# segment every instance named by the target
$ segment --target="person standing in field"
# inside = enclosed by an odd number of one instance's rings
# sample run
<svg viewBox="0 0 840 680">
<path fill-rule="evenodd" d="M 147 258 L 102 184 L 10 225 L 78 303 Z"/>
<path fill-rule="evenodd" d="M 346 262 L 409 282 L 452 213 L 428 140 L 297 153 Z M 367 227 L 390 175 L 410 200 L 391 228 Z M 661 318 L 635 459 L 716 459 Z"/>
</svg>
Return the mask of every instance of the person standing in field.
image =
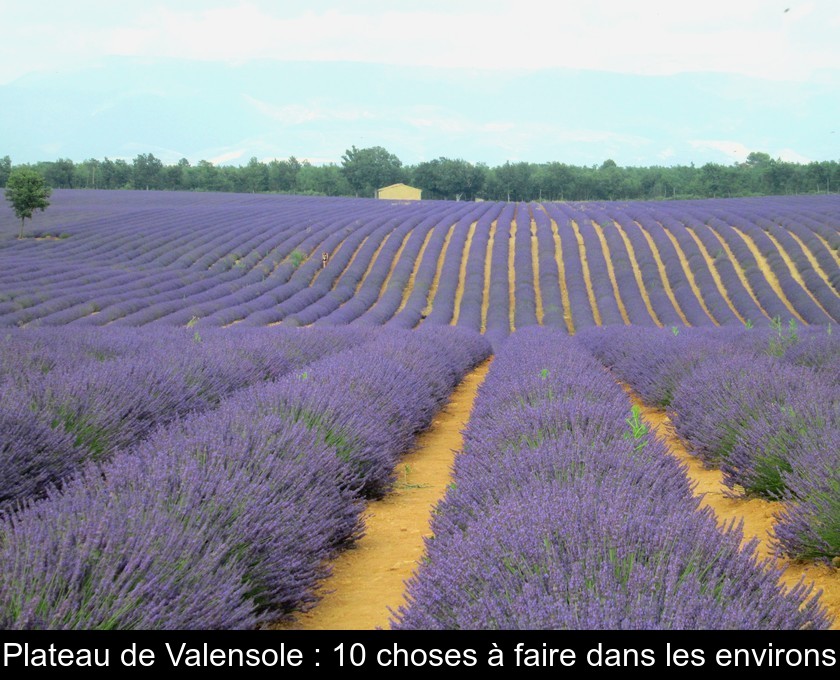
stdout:
<svg viewBox="0 0 840 680">
<path fill-rule="evenodd" d="M 322 268 L 325 268 L 327 265 L 329 257 L 328 253 L 326 251 L 322 253 Z"/>
</svg>

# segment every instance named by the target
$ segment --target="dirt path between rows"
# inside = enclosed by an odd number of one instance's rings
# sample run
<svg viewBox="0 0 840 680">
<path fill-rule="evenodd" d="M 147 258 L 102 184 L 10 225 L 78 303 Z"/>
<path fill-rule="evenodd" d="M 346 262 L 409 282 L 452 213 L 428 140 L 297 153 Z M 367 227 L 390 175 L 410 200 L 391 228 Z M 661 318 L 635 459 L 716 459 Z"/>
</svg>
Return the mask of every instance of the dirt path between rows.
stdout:
<svg viewBox="0 0 840 680">
<path fill-rule="evenodd" d="M 459 271 L 459 277 L 458 284 L 455 295 L 453 310 L 453 316 L 449 325 L 457 325 L 459 319 L 462 300 L 465 288 L 467 266 L 474 236 L 478 222 L 474 221 L 470 226 L 462 253 Z"/>
<path fill-rule="evenodd" d="M 734 304 L 729 296 L 728 292 L 722 281 L 720 273 L 711 255 L 706 248 L 704 244 L 694 231 L 686 227 L 686 231 L 695 243 L 705 263 L 720 294 L 731 310 L 742 324 L 746 323 L 744 318 Z"/>
<path fill-rule="evenodd" d="M 591 219 L 591 224 L 596 235 L 600 243 L 607 269 L 608 278 L 610 280 L 616 302 L 623 321 L 625 325 L 630 325 L 630 321 L 625 306 L 621 297 L 620 292 L 615 273 L 610 250 L 601 226 Z"/>
<path fill-rule="evenodd" d="M 720 325 L 708 307 L 704 299 L 697 283 L 686 255 L 673 233 L 658 222 L 664 233 L 671 242 L 690 287 L 695 297 L 705 313 L 716 327 Z"/>
<path fill-rule="evenodd" d="M 696 484 L 695 495 L 703 495 L 702 505 L 710 506 L 715 512 L 721 525 L 728 525 L 732 520 L 739 521 L 743 519 L 744 543 L 756 536 L 760 541 L 758 552 L 761 559 L 770 558 L 776 565 L 785 568 L 780 581 L 787 587 L 792 587 L 802 579 L 807 583 L 814 582 L 815 591 L 822 590 L 821 602 L 835 618 L 832 628 L 840 631 L 840 570 L 826 565 L 797 562 L 773 558 L 770 552 L 770 533 L 774 525 L 774 515 L 781 507 L 781 503 L 771 502 L 759 499 L 748 499 L 730 498 L 724 495 L 725 488 L 720 470 L 705 468 L 698 458 L 690 454 L 682 441 L 674 432 L 670 420 L 664 411 L 646 406 L 625 384 L 625 388 L 635 405 L 640 407 L 642 417 L 667 445 L 673 455 L 688 466 L 687 474 Z"/>
<path fill-rule="evenodd" d="M 584 281 L 589 301 L 593 314 L 595 325 L 601 326 L 602 322 L 599 310 L 595 296 L 583 237 L 575 220 L 571 220 L 571 224 L 576 240 L 580 259 L 582 267 Z"/>
<path fill-rule="evenodd" d="M 403 457 L 397 467 L 399 480 L 393 492 L 381 500 L 369 503 L 365 515 L 365 534 L 354 546 L 340 555 L 332 566 L 332 574 L 322 585 L 324 597 L 312 610 L 298 616 L 293 622 L 273 626 L 281 630 L 369 630 L 388 627 L 391 616 L 389 608 L 396 610 L 404 601 L 404 582 L 410 577 L 424 552 L 424 537 L 429 536 L 431 511 L 441 498 L 450 482 L 455 453 L 463 444 L 462 431 L 466 426 L 478 388 L 488 372 L 492 359 L 488 359 L 467 375 L 454 391 L 448 404 L 435 416 L 432 426 L 419 436 L 414 451 Z"/>
<path fill-rule="evenodd" d="M 618 222 L 614 220 L 613 224 L 625 245 L 631 265 L 632 271 L 647 311 L 651 318 L 657 326 L 662 327 L 663 325 L 652 306 L 644 281 L 632 243 L 623 228 Z"/>
<path fill-rule="evenodd" d="M 731 230 L 740 237 L 747 247 L 754 259 L 759 270 L 767 281 L 769 286 L 789 312 L 793 316 L 801 323 L 806 324 L 805 320 L 801 317 L 788 298 L 783 290 L 776 274 L 765 257 L 761 252 L 751 237 L 741 230 L 732 225 Z"/>
</svg>

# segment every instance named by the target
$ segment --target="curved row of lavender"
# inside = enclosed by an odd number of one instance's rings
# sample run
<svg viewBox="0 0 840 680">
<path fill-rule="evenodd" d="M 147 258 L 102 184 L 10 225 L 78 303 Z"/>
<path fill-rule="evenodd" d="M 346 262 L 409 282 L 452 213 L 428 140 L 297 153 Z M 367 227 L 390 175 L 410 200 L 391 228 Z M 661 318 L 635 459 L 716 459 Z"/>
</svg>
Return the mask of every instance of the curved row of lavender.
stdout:
<svg viewBox="0 0 840 680">
<path fill-rule="evenodd" d="M 135 446 L 157 427 L 192 412 L 211 410 L 234 391 L 280 376 L 321 357 L 351 347 L 368 337 L 362 330 L 328 329 L 318 335 L 291 330 L 213 329 L 198 331 L 176 328 L 141 329 L 110 327 L 103 329 L 64 327 L 50 329 L 11 329 L 0 337 L 0 457 L 4 470 L 0 483 L 0 512 L 28 498 L 40 495 L 49 484 L 56 484 L 78 470 L 86 460 L 106 460 L 117 450 Z"/>
<path fill-rule="evenodd" d="M 501 341 L 514 329 L 537 323 L 577 330 L 594 325 L 769 325 L 774 317 L 813 325 L 840 321 L 840 217 L 840 199 L 834 196 L 621 203 L 467 203 L 436 201 L 406 203 L 361 199 L 164 192 L 115 192 L 56 190 L 49 210 L 34 219 L 40 238 L 15 239 L 17 225 L 11 210 L 0 209 L 0 326 L 125 325 L 266 326 L 358 323 L 412 328 L 425 323 L 452 323 L 488 333 Z M 542 319 L 538 318 L 536 281 L 542 299 Z M 468 254 L 465 247 L 473 222 L 476 226 Z M 332 255 L 323 270 L 321 253 Z"/>
<path fill-rule="evenodd" d="M 684 469 L 650 433 L 633 431 L 629 401 L 623 391 L 586 350 L 558 329 L 528 328 L 512 333 L 498 353 L 477 398 L 454 471 L 454 482 L 435 511 L 425 560 L 408 583 L 407 604 L 394 613 L 393 629 L 792 629 L 829 627 L 828 614 L 802 585 L 786 591 L 778 582 L 780 572 L 756 557 L 754 541 L 742 549 L 740 528 L 719 529 L 712 511 L 695 498 Z"/>
<path fill-rule="evenodd" d="M 829 327 L 753 329 L 689 329 L 675 334 L 664 329 L 593 329 L 577 336 L 613 373 L 637 391 L 645 402 L 667 409 L 677 433 L 707 466 L 721 468 L 724 482 L 733 494 L 785 501 L 785 509 L 777 515 L 774 541 L 777 552 L 788 557 L 829 561 L 840 556 L 840 515 L 838 509 L 840 482 L 840 328 L 836 324 Z"/>
<path fill-rule="evenodd" d="M 248 629 L 310 607 L 317 600 L 313 589 L 328 569 L 326 560 L 362 534 L 361 498 L 381 495 L 393 484 L 395 463 L 446 400 L 465 372 L 489 355 L 490 344 L 476 333 L 452 328 L 430 328 L 410 332 L 390 329 L 370 332 L 365 342 L 297 368 L 290 374 L 235 392 L 211 413 L 194 413 L 157 430 L 139 445 L 118 451 L 105 463 L 91 464 L 63 487 L 0 518 L 0 627 L 7 629 Z"/>
</svg>

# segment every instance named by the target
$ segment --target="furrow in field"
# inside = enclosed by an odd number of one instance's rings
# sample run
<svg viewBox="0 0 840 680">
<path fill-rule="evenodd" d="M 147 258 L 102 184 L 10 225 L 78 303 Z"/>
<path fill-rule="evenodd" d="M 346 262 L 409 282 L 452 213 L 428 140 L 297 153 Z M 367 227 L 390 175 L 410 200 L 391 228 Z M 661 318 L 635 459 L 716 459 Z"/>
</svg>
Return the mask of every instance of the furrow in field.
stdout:
<svg viewBox="0 0 840 680">
<path fill-rule="evenodd" d="M 686 256 L 675 236 L 668 229 L 663 226 L 663 231 L 671 242 L 676 252 L 692 291 L 697 299 L 703 310 L 716 326 L 720 325 L 718 321 L 707 306 L 699 287 L 691 270 L 690 265 Z"/>
<path fill-rule="evenodd" d="M 736 316 L 742 324 L 745 324 L 745 320 L 731 300 L 725 287 L 712 257 L 701 240 L 691 228 L 686 227 L 686 231 L 695 242 L 709 269 L 711 275 L 719 292 L 731 310 Z"/>
<path fill-rule="evenodd" d="M 648 313 L 654 321 L 656 325 L 662 327 L 663 325 L 653 308 L 646 288 L 643 279 L 636 255 L 635 251 L 629 238 L 624 230 L 618 222 L 614 220 L 613 222 L 626 247 L 631 264 L 632 270 Z"/>
<path fill-rule="evenodd" d="M 755 304 L 768 319 L 772 317 L 764 309 L 759 302 L 747 278 L 744 273 L 742 265 L 735 256 L 729 245 L 723 237 L 714 229 L 709 230 L 721 245 L 722 248 L 731 262 L 740 282 Z"/>
<path fill-rule="evenodd" d="M 834 288 L 826 272 L 821 266 L 813 253 L 796 233 L 791 230 L 787 230 L 787 232 L 799 245 L 812 268 L 826 284 L 831 291 Z"/>
<path fill-rule="evenodd" d="M 825 237 L 815 231 L 814 232 L 814 236 L 823 244 L 838 266 L 840 266 L 840 256 L 836 250 L 830 244 Z"/>
<path fill-rule="evenodd" d="M 337 256 L 346 242 L 346 240 L 338 244 L 338 246 L 329 254 L 329 258 L 331 259 Z M 368 237 L 365 237 L 356 249 L 351 257 L 350 264 L 355 259 L 356 255 L 364 244 Z M 324 266 L 316 271 L 315 275 L 312 280 L 310 285 L 314 285 L 323 271 L 324 271 Z M 334 283 L 333 289 L 341 275 L 343 275 L 347 268 L 347 266 L 341 273 Z"/>
<path fill-rule="evenodd" d="M 462 254 L 459 272 L 459 280 L 455 296 L 453 317 L 451 321 L 451 325 L 457 325 L 460 315 L 460 309 L 463 296 L 466 276 L 466 272 L 468 260 L 471 249 L 474 236 L 478 222 L 474 221 L 470 226 Z"/>
<path fill-rule="evenodd" d="M 334 281 L 331 289 L 335 290 L 342 278 L 351 267 L 360 252 L 370 236 L 365 236 L 354 251 L 349 261 Z M 313 285 L 324 268 L 320 268 L 312 282 Z M 343 241 L 341 245 L 345 245 Z"/>
<path fill-rule="evenodd" d="M 413 289 L 416 275 L 422 261 L 427 246 L 434 232 L 434 229 L 430 229 L 426 236 L 416 259 L 407 285 L 403 292 L 401 303 L 395 314 L 401 312 L 406 305 L 411 292 Z"/>
<path fill-rule="evenodd" d="M 783 261 L 787 267 L 793 280 L 801 286 L 805 293 L 813 302 L 816 306 L 820 308 L 830 320 L 831 316 L 808 288 L 805 284 L 805 282 L 790 255 L 774 235 L 767 231 L 765 233 L 781 256 Z"/>
<path fill-rule="evenodd" d="M 590 221 L 600 242 L 606 263 L 608 276 L 612 285 L 613 291 L 617 304 L 620 313 L 625 325 L 630 325 L 630 321 L 621 297 L 609 248 L 601 226 L 593 220 Z"/>
<path fill-rule="evenodd" d="M 450 485 L 455 454 L 463 445 L 462 432 L 466 426 L 478 388 L 488 372 L 492 358 L 488 360 L 467 375 L 453 393 L 447 405 L 436 415 L 430 428 L 419 436 L 414 450 L 402 458 L 396 470 L 399 481 L 392 492 L 380 500 L 369 502 L 365 516 L 365 532 L 363 537 L 334 561 L 331 575 L 321 586 L 322 599 L 313 609 L 300 615 L 291 623 L 277 624 L 276 628 L 284 630 L 369 630 L 388 627 L 391 611 L 404 604 L 405 582 L 413 573 L 424 553 L 424 538 L 430 536 L 430 520 L 432 511 Z"/>
<path fill-rule="evenodd" d="M 775 566 L 784 568 L 780 581 L 788 588 L 794 587 L 801 580 L 814 583 L 816 590 L 822 589 L 821 601 L 836 618 L 832 627 L 840 630 L 840 571 L 824 564 L 795 562 L 774 557 L 771 553 L 771 534 L 775 524 L 775 513 L 782 508 L 782 504 L 761 499 L 734 498 L 727 495 L 721 470 L 706 468 L 699 459 L 688 451 L 683 441 L 676 435 L 665 411 L 647 406 L 627 385 L 623 385 L 635 405 L 639 407 L 644 421 L 668 447 L 672 455 L 687 466 L 687 474 L 696 485 L 694 494 L 702 497 L 702 505 L 711 507 L 722 527 L 743 521 L 743 545 L 754 537 L 759 539 L 758 553 L 761 559 L 768 559 Z"/>
<path fill-rule="evenodd" d="M 543 302 L 540 287 L 539 250 L 536 222 L 532 216 L 530 222 L 531 246 L 531 256 L 534 282 L 535 298 L 537 320 L 539 325 L 543 325 L 544 313 Z"/>
<path fill-rule="evenodd" d="M 428 293 L 425 307 L 420 318 L 425 318 L 431 311 L 440 280 L 441 273 L 448 249 L 454 229 L 456 225 L 452 224 L 447 231 L 441 251 L 438 257 L 435 274 Z"/>
<path fill-rule="evenodd" d="M 578 245 L 578 251 L 582 267 L 585 284 L 589 301 L 593 314 L 595 325 L 600 326 L 602 325 L 600 313 L 594 293 L 586 253 L 583 237 L 575 220 L 570 220 Z"/>
<path fill-rule="evenodd" d="M 562 242 L 559 235 L 558 227 L 556 222 L 552 217 L 551 224 L 552 234 L 555 246 L 555 259 L 558 271 L 558 277 L 564 310 L 564 318 L 569 334 L 574 334 L 575 329 L 571 313 L 571 309 L 564 264 L 563 263 Z"/>
<path fill-rule="evenodd" d="M 509 323 L 511 332 L 515 331 L 515 282 L 516 278 L 515 263 L 515 247 L 517 231 L 517 225 L 515 216 L 512 216 L 510 220 L 509 242 L 508 255 L 508 279 L 509 283 L 508 287 L 509 295 Z"/>
<path fill-rule="evenodd" d="M 497 224 L 497 220 L 493 220 L 490 227 L 490 232 L 486 249 L 484 275 L 484 282 L 482 302 L 481 325 L 481 333 L 485 333 L 489 305 L 491 272 L 491 256 L 493 249 Z"/>
<path fill-rule="evenodd" d="M 376 262 L 381 251 L 390 237 L 394 232 L 392 231 L 386 234 L 373 254 L 369 263 L 364 273 L 358 282 L 355 289 L 355 293 L 358 293 L 367 277 L 368 277 Z"/>
<path fill-rule="evenodd" d="M 657 247 L 651 236 L 638 221 L 636 223 L 647 242 L 652 252 L 666 295 L 682 321 L 686 326 L 690 325 L 674 294 L 669 281 L 665 267 L 660 255 Z"/>
<path fill-rule="evenodd" d="M 393 275 L 394 270 L 398 263 L 408 240 L 412 233 L 410 230 L 404 237 L 392 261 L 388 272 L 381 287 L 377 298 L 377 302 L 381 299 L 387 289 Z"/>
<path fill-rule="evenodd" d="M 757 247 L 752 238 L 736 227 L 732 226 L 732 229 L 744 242 L 756 261 L 758 267 L 767 281 L 771 288 L 791 314 L 802 323 L 806 323 L 799 314 L 783 291 L 775 273 L 767 260 Z"/>
</svg>

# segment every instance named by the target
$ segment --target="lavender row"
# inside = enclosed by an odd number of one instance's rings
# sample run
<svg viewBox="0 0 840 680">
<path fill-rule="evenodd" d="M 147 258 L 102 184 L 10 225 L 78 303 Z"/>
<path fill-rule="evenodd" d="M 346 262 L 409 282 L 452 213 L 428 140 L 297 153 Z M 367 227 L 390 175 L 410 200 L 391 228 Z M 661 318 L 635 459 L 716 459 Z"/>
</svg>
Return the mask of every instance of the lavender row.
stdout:
<svg viewBox="0 0 840 680">
<path fill-rule="evenodd" d="M 4 472 L 0 486 L 0 510 L 42 493 L 46 487 L 72 475 L 87 459 L 105 460 L 118 450 L 136 445 L 156 427 L 190 412 L 211 409 L 230 393 L 261 381 L 270 380 L 325 355 L 349 347 L 365 339 L 365 333 L 330 331 L 318 335 L 292 331 L 203 331 L 199 334 L 186 329 L 111 329 L 85 332 L 70 329 L 10 331 L 1 350 L 0 443 Z M 26 343 L 33 343 L 33 349 L 15 361 L 13 353 Z M 70 341 L 60 347 L 69 353 L 56 359 L 58 344 L 66 338 Z"/>
<path fill-rule="evenodd" d="M 695 281 L 713 323 L 723 325 L 744 324 L 743 320 L 739 318 L 737 310 L 732 307 L 725 297 L 726 290 L 720 290 L 698 244 L 691 235 L 684 223 L 667 214 L 656 215 L 656 220 L 662 225 L 665 234 L 671 236 L 676 243 L 675 250 L 682 252 Z M 646 224 L 653 218 L 648 210 L 640 210 L 633 213 L 638 221 Z"/>
<path fill-rule="evenodd" d="M 458 212 L 458 219 L 454 224 L 443 222 L 433 230 L 431 238 L 427 241 L 423 257 L 416 270 L 414 280 L 403 307 L 386 323 L 391 326 L 408 329 L 413 328 L 423 320 L 428 313 L 427 308 L 430 304 L 431 289 L 437 276 L 440 258 L 444 256 L 444 247 L 447 246 L 445 259 L 451 259 L 453 263 L 457 262 L 457 266 L 451 266 L 448 270 L 448 275 L 455 280 L 455 286 L 449 286 L 451 297 L 449 305 L 453 303 L 460 263 L 460 257 L 468 225 L 487 210 L 487 206 L 479 205 Z M 452 234 L 459 234 L 460 248 L 452 249 Z"/>
<path fill-rule="evenodd" d="M 665 331 L 653 332 L 641 329 L 591 330 L 578 338 L 621 379 L 629 383 L 648 403 L 667 407 L 677 433 L 706 465 L 722 469 L 724 482 L 733 493 L 786 501 L 785 510 L 777 517 L 776 550 L 791 557 L 829 560 L 840 555 L 840 541 L 835 530 L 837 491 L 840 486 L 840 450 L 837 446 L 840 419 L 840 337 L 821 328 L 798 330 L 777 326 L 771 329 L 717 331 L 687 330 L 676 336 Z"/>
<path fill-rule="evenodd" d="M 158 431 L 138 447 L 118 453 L 109 463 L 91 467 L 63 489 L 0 519 L 0 625 L 4 628 L 230 629 L 254 627 L 313 605 L 315 584 L 327 574 L 326 560 L 361 535 L 360 494 L 379 495 L 391 485 L 396 458 L 410 447 L 417 431 L 424 429 L 466 371 L 489 355 L 489 344 L 474 333 L 446 328 L 406 332 L 381 330 L 365 344 L 314 362 L 290 375 L 237 393 L 212 414 L 195 414 Z"/>
<path fill-rule="evenodd" d="M 482 331 L 482 314 L 484 302 L 485 275 L 488 243 L 493 223 L 498 217 L 501 210 L 501 205 L 495 205 L 479 217 L 473 237 L 465 271 L 465 280 L 463 284 L 463 293 L 458 311 L 458 326 L 478 331 Z"/>
<path fill-rule="evenodd" d="M 396 241 L 391 246 L 388 258 L 384 259 L 379 266 L 377 271 L 372 270 L 367 277 L 360 293 L 363 312 L 355 321 L 363 324 L 383 322 L 381 314 L 387 306 L 380 306 L 377 313 L 373 313 L 373 309 L 384 295 L 383 287 L 393 260 L 402 241 Z M 403 310 L 401 328 L 414 328 L 427 314 L 425 309 L 430 303 L 429 298 L 432 290 L 427 290 L 426 304 L 421 307 L 422 302 L 417 300 L 418 312 L 407 302 Z M 477 210 L 467 207 L 450 214 L 450 219 L 455 220 L 455 224 L 452 228 L 452 232 L 461 236 L 465 236 L 463 224 L 468 224 L 473 213 L 485 211 L 486 207 L 481 207 Z M 445 260 L 450 262 L 459 256 L 461 251 L 450 243 Z M 442 305 L 439 314 L 444 313 L 446 305 Z M 455 274 L 457 287 L 457 268 Z M 456 294 L 453 289 L 451 298 Z M 449 299 L 450 306 L 453 301 Z"/>
<path fill-rule="evenodd" d="M 549 216 L 557 226 L 557 232 L 562 252 L 562 260 L 565 276 L 565 283 L 568 292 L 570 307 L 568 311 L 573 330 L 578 330 L 595 325 L 594 315 L 589 300 L 577 240 L 571 225 L 571 219 L 559 209 L 557 204 L 549 203 L 544 206 Z"/>
<path fill-rule="evenodd" d="M 494 344 L 501 342 L 510 334 L 511 328 L 509 251 L 511 236 L 511 221 L 514 217 L 515 205 L 511 203 L 504 206 L 496 220 L 496 228 L 490 255 L 490 273 L 487 310 L 485 322 L 485 332 Z"/>
<path fill-rule="evenodd" d="M 396 612 L 391 626 L 400 629 L 688 629 L 712 628 L 767 629 L 826 628 L 830 623 L 826 612 L 803 585 L 786 591 L 777 583 L 781 572 L 756 558 L 754 541 L 742 549 L 740 528 L 718 529 L 712 510 L 701 508 L 682 467 L 655 438 L 638 430 L 625 395 L 590 355 L 559 330 L 528 328 L 512 334 L 498 354 L 480 391 L 465 435 L 464 450 L 456 459 L 454 482 L 435 512 L 424 561 L 408 584 L 407 603 Z"/>
<path fill-rule="evenodd" d="M 564 306 L 562 293 L 561 289 L 563 285 L 559 278 L 560 272 L 556 258 L 557 257 L 551 221 L 543 207 L 533 203 L 530 207 L 536 228 L 536 233 L 538 253 L 537 263 L 539 272 L 538 279 L 542 300 L 543 312 L 542 325 L 568 329 L 566 322 L 566 316 L 569 312 Z"/>
<path fill-rule="evenodd" d="M 518 328 L 538 324 L 532 253 L 531 230 L 531 215 L 529 205 L 524 203 L 517 203 L 514 218 L 516 225 L 516 232 L 513 244 L 514 250 L 513 266 L 514 270 L 513 290 L 515 303 L 514 307 L 513 328 Z"/>
<path fill-rule="evenodd" d="M 471 228 L 475 224 L 482 213 L 486 212 L 488 206 L 483 206 L 481 211 L 463 216 L 455 224 L 451 232 L 449 241 L 439 273 L 437 288 L 433 298 L 430 291 L 426 306 L 421 313 L 421 323 L 427 323 L 431 325 L 447 325 L 452 321 L 455 311 L 455 301 L 460 283 L 460 273 L 462 261 L 465 256 L 465 250 Z"/>
<path fill-rule="evenodd" d="M 477 283 L 483 280 L 481 263 L 472 257 L 486 256 L 491 220 L 478 223 L 473 239 L 478 246 L 467 259 L 466 301 L 458 307 L 459 324 L 475 328 L 478 313 L 493 338 L 537 321 L 530 225 L 536 226 L 540 288 L 545 291 L 543 323 L 556 325 L 559 303 L 568 293 L 568 328 L 581 329 L 599 323 L 645 325 L 769 325 L 774 317 L 821 325 L 840 318 L 840 270 L 836 253 L 840 239 L 832 202 L 798 197 L 669 202 L 508 204 L 486 203 L 418 202 L 406 205 L 368 199 L 180 194 L 176 192 L 131 192 L 57 191 L 52 209 L 38 218 L 63 238 L 15 239 L 6 234 L 0 244 L 0 326 L 184 325 L 198 318 L 200 326 L 336 323 L 384 324 L 412 327 L 432 313 L 432 324 L 454 314 L 458 249 L 463 247 L 464 228 L 452 226 L 468 214 L 494 213 L 502 235 L 513 218 L 521 222 L 519 239 L 495 239 L 490 254 L 491 300 L 478 299 Z M 435 300 L 429 300 L 441 246 L 452 228 L 452 258 L 446 256 Z M 557 226 L 565 282 L 551 263 L 552 219 Z M 417 265 L 417 290 L 406 290 L 424 242 L 429 256 Z M 320 254 L 324 249 L 336 256 L 322 273 Z M 583 260 L 588 264 L 592 299 L 583 274 Z M 389 278 L 390 266 L 402 246 L 404 251 Z M 352 292 L 340 281 L 357 276 Z M 0 228 L 10 223 L 10 214 L 2 213 Z M 612 266 L 615 286 L 608 275 L 607 256 Z M 367 267 L 383 242 L 375 265 Z M 758 265 L 770 267 L 770 281 Z M 400 242 L 389 236 L 400 228 Z M 434 225 L 434 239 L 424 240 Z"/>
</svg>

